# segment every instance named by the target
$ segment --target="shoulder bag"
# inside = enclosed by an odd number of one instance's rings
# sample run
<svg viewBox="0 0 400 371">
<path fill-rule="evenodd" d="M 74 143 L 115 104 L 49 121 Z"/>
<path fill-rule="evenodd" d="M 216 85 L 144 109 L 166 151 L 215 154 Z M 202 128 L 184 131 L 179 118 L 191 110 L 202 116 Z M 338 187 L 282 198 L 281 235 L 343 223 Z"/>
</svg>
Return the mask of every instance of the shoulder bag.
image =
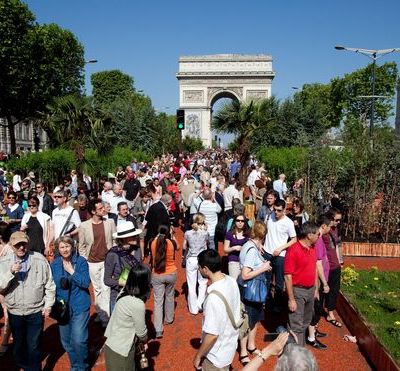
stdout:
<svg viewBox="0 0 400 371">
<path fill-rule="evenodd" d="M 268 290 L 265 273 L 261 273 L 261 274 L 251 279 L 245 281 L 243 287 L 244 287 L 243 296 L 244 300 L 255 303 L 265 303 L 267 298 Z M 250 247 L 246 253 L 247 254 L 249 250 L 257 247 L 253 246 L 254 247 Z"/>
<path fill-rule="evenodd" d="M 60 325 L 65 325 L 69 323 L 70 315 L 69 309 L 69 305 L 71 290 L 71 283 L 69 280 L 68 298 L 66 303 L 64 300 L 56 300 L 54 304 L 51 309 L 50 316 L 51 318 L 55 319 L 58 323 Z"/>
</svg>

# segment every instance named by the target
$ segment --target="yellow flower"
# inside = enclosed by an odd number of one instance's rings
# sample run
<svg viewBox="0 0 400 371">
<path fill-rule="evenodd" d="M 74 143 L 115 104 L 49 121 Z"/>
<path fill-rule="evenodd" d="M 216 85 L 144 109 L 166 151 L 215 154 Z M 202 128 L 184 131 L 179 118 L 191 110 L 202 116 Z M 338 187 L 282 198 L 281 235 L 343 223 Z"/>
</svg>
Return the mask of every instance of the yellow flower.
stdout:
<svg viewBox="0 0 400 371">
<path fill-rule="evenodd" d="M 397 326 L 400 326 L 400 321 L 396 321 L 393 323 Z"/>
<path fill-rule="evenodd" d="M 368 285 L 363 286 L 366 288 L 368 288 Z"/>
<path fill-rule="evenodd" d="M 380 279 L 378 277 L 374 277 L 374 280 L 377 281 Z"/>
</svg>

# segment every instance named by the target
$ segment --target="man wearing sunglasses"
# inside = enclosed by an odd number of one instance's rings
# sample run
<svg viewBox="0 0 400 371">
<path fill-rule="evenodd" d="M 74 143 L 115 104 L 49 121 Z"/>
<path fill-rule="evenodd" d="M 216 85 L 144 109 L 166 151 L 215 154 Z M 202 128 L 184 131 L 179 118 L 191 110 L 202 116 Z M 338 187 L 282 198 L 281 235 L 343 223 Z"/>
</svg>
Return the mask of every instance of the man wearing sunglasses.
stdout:
<svg viewBox="0 0 400 371">
<path fill-rule="evenodd" d="M 284 261 L 287 249 L 297 241 L 295 228 L 292 220 L 285 215 L 286 201 L 279 199 L 277 199 L 274 204 L 274 212 L 268 220 L 267 227 L 268 232 L 266 236 L 264 247 L 264 258 L 271 261 L 272 267 L 273 268 L 272 273 L 267 272 L 268 287 L 272 279 L 272 275 L 275 274 L 275 286 L 274 307 L 274 311 L 279 312 L 283 305 L 284 273 Z"/>
<path fill-rule="evenodd" d="M 52 211 L 52 216 L 54 236 L 54 240 L 55 240 L 62 235 L 73 237 L 79 233 L 78 229 L 81 223 L 78 211 L 73 208 L 74 207 L 68 205 L 68 191 L 59 191 L 53 196 L 57 207 Z"/>
<path fill-rule="evenodd" d="M 5 300 L 9 315 L 10 326 L 13 336 L 13 348 L 15 361 L 19 368 L 26 370 L 41 370 L 41 355 L 40 341 L 43 331 L 44 317 L 48 317 L 55 300 L 55 284 L 53 280 L 50 267 L 44 256 L 39 253 L 29 251 L 29 240 L 25 233 L 19 230 L 11 235 L 10 240 L 13 252 L 0 258 L 0 291 L 4 292 Z"/>
<path fill-rule="evenodd" d="M 51 197 L 46 193 L 44 184 L 41 182 L 37 182 L 39 183 L 36 183 L 35 187 L 39 201 L 39 211 L 41 211 L 50 216 L 52 215 L 52 212 L 54 208 L 54 203 Z"/>
</svg>

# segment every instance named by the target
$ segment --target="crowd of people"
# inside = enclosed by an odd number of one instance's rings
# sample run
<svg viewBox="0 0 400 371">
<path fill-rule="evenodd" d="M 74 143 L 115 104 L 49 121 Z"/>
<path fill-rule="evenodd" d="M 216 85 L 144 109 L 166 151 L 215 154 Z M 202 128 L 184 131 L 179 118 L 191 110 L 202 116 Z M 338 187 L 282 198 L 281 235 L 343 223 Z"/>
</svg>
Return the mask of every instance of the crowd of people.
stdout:
<svg viewBox="0 0 400 371">
<path fill-rule="evenodd" d="M 317 329 L 321 317 L 337 328 L 343 326 L 335 317 L 336 302 L 340 287 L 341 258 L 339 229 L 342 212 L 334 207 L 320 215 L 308 215 L 302 197 L 302 180 L 297 180 L 292 188 L 287 186 L 284 173 L 273 181 L 252 156 L 250 161 L 246 184 L 241 183 L 239 175 L 241 165 L 235 155 L 219 149 L 188 155 L 165 155 L 149 163 L 134 161 L 125 168 L 119 167 L 114 175 L 95 184 L 90 177 L 73 171 L 49 193 L 32 171 L 24 179 L 16 172 L 10 185 L 4 181 L 0 228 L 0 297 L 5 319 L 0 354 L 6 354 L 12 336 L 14 358 L 18 367 L 29 370 L 41 370 L 41 338 L 45 318 L 50 316 L 58 321 L 61 343 L 67 353 L 73 370 L 89 370 L 88 349 L 90 306 L 95 304 L 96 320 L 104 329 L 105 342 L 104 349 L 107 370 L 131 370 L 139 366 L 146 367 L 146 350 L 149 339 L 145 314 L 146 302 L 153 294 L 155 339 L 163 340 L 164 325 L 173 324 L 175 311 L 174 294 L 180 264 L 186 270 L 188 314 L 203 316 L 201 345 L 194 357 L 194 368 L 206 370 L 228 370 L 236 351 L 245 370 L 257 370 L 269 356 L 280 355 L 277 370 L 316 370 L 317 366 L 315 359 L 305 346 L 319 350 L 328 348 L 319 340 L 327 335 Z M 282 322 L 276 333 L 277 339 L 260 350 L 256 341 L 260 322 L 265 320 L 267 305 L 269 314 Z M 179 229 L 183 230 L 183 243 L 176 236 Z M 90 287 L 95 300 L 91 304 Z"/>
</svg>

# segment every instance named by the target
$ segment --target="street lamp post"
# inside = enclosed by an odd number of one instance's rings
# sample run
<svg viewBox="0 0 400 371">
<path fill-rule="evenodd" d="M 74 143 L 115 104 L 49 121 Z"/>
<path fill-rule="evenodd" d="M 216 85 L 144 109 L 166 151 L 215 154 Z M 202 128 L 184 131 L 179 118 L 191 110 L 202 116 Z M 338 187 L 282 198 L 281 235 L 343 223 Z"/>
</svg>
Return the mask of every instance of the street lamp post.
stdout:
<svg viewBox="0 0 400 371">
<path fill-rule="evenodd" d="M 372 138 L 373 129 L 374 121 L 374 111 L 375 101 L 376 95 L 375 97 L 376 74 L 376 60 L 386 55 L 391 53 L 400 51 L 400 48 L 396 48 L 376 50 L 367 49 L 359 48 L 353 48 L 339 45 L 334 47 L 337 50 L 342 50 L 349 51 L 361 54 L 373 60 L 372 79 L 371 111 L 370 116 L 370 121 L 369 130 L 370 138 Z"/>
</svg>

